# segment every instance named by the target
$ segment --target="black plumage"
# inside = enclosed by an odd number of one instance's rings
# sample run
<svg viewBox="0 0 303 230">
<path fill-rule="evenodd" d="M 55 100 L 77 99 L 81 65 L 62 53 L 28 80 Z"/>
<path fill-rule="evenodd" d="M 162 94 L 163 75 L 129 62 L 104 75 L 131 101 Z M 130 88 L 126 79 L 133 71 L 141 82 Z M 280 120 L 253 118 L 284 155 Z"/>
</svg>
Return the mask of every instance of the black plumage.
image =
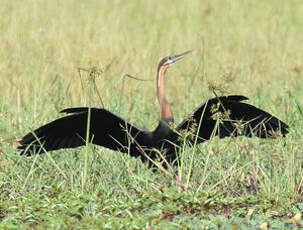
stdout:
<svg viewBox="0 0 303 230">
<path fill-rule="evenodd" d="M 156 156 L 154 149 L 161 151 L 169 162 L 173 162 L 177 157 L 178 148 L 185 142 L 198 143 L 208 140 L 213 136 L 218 136 L 221 138 L 232 136 L 234 137 L 242 135 L 247 137 L 256 136 L 261 138 L 274 137 L 279 133 L 283 136 L 288 133 L 288 126 L 279 119 L 264 111 L 241 101 L 249 99 L 245 96 L 235 95 L 218 97 L 211 99 L 197 107 L 195 111 L 174 128 L 173 122 L 173 118 L 170 106 L 165 97 L 163 84 L 164 74 L 169 65 L 180 59 L 190 52 L 187 52 L 182 54 L 168 57 L 161 60 L 158 69 L 157 81 L 158 97 L 162 111 L 162 118 L 157 128 L 153 132 L 140 129 L 109 111 L 103 108 L 91 108 L 90 111 L 87 107 L 65 109 L 61 112 L 69 115 L 53 121 L 29 133 L 21 139 L 19 148 L 22 154 L 30 155 L 33 153 L 42 153 L 64 148 L 74 148 L 86 144 L 88 114 L 90 113 L 89 139 L 91 143 L 121 152 L 128 153 L 132 156 L 136 157 L 140 156 L 144 162 L 149 158 L 154 159 Z"/>
</svg>

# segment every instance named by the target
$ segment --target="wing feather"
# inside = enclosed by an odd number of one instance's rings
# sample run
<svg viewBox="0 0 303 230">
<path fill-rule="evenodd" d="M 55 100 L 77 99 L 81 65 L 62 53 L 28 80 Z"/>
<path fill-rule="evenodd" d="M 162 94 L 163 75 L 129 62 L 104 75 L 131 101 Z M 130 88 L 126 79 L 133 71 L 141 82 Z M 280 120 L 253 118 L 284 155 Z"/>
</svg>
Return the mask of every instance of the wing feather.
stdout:
<svg viewBox="0 0 303 230">
<path fill-rule="evenodd" d="M 60 112 L 71 114 L 69 115 L 55 120 L 27 134 L 21 139 L 19 148 L 22 154 L 30 155 L 39 149 L 41 153 L 45 152 L 40 149 L 42 144 L 46 152 L 63 148 L 74 148 L 80 146 L 85 145 L 88 115 L 88 108 L 83 107 L 81 108 L 74 108 L 66 109 Z M 130 146 L 130 155 L 139 156 L 141 154 L 136 147 L 137 143 L 141 145 L 148 145 L 150 140 L 149 132 L 140 129 L 128 122 L 105 109 L 91 108 L 90 130 L 90 134 L 89 138 L 92 143 L 98 145 L 114 150 L 118 150 L 123 152 L 127 152 Z M 130 136 L 136 136 L 136 143 L 129 143 Z"/>
<path fill-rule="evenodd" d="M 249 99 L 244 96 L 235 95 L 231 96 L 215 98 L 209 100 L 195 109 L 194 112 L 179 124 L 176 129 L 178 133 L 184 133 L 188 132 L 194 135 L 189 135 L 189 140 L 194 143 L 196 135 L 198 135 L 197 143 L 210 139 L 214 135 L 218 136 L 222 138 L 230 136 L 235 136 L 244 135 L 249 137 L 253 136 L 257 136 L 261 138 L 265 138 L 273 136 L 276 132 L 280 132 L 283 136 L 288 133 L 288 126 L 282 121 L 270 114 L 254 106 L 241 102 L 243 100 Z"/>
</svg>

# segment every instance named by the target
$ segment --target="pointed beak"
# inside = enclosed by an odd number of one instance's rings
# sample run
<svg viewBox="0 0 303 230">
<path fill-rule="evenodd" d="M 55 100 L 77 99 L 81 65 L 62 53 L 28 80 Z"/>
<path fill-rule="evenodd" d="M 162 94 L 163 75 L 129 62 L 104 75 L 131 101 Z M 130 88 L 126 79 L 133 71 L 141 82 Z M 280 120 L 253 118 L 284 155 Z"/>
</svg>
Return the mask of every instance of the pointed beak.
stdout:
<svg viewBox="0 0 303 230">
<path fill-rule="evenodd" d="M 173 63 L 181 59 L 185 56 L 191 53 L 193 50 L 190 50 L 181 54 L 175 55 L 169 57 L 172 62 Z"/>
</svg>

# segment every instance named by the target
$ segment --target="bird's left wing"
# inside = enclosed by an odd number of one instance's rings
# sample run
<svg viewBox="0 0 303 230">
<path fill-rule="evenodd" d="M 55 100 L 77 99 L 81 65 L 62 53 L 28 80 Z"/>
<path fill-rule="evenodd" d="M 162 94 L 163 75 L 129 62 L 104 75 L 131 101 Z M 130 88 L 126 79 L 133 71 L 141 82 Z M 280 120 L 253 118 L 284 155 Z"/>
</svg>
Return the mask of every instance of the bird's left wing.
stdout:
<svg viewBox="0 0 303 230">
<path fill-rule="evenodd" d="M 288 133 L 288 126 L 282 121 L 270 114 L 254 106 L 241 102 L 241 101 L 249 99 L 239 95 L 234 95 L 230 96 L 227 96 L 210 99 L 205 103 L 201 105 L 188 117 L 179 124 L 176 128 L 176 130 L 179 134 L 178 138 L 173 141 L 179 146 L 183 136 L 184 137 L 191 142 L 195 142 L 199 143 L 209 139 L 213 136 L 218 136 L 222 138 L 229 136 L 238 136 L 242 135 L 250 137 L 255 136 L 262 138 L 266 138 L 272 136 L 277 132 L 280 132 L 283 136 Z"/>
</svg>

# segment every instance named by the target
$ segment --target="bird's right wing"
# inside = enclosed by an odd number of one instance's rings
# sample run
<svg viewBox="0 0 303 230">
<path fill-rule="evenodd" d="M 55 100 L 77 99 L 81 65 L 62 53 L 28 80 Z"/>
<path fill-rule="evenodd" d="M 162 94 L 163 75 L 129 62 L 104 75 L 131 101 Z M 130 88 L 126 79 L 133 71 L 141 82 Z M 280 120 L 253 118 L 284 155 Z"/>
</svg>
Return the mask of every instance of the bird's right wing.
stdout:
<svg viewBox="0 0 303 230">
<path fill-rule="evenodd" d="M 49 151 L 65 148 L 73 148 L 84 145 L 86 143 L 88 115 L 89 111 L 88 108 L 82 107 L 84 108 L 74 108 L 66 109 L 60 112 L 71 114 L 65 117 L 60 118 L 45 125 L 27 134 L 21 139 L 19 148 L 22 154 L 30 155 L 34 152 L 42 153 L 46 151 L 41 151 L 41 144 L 44 150 Z M 90 108 L 90 115 L 89 141 L 94 144 L 100 145 L 113 150 L 118 150 L 122 152 L 126 152 L 130 151 L 130 155 L 134 156 L 138 156 L 141 154 L 137 147 L 137 143 L 143 146 L 148 139 L 149 133 L 138 128 L 105 109 Z M 136 141 L 133 141 L 135 137 Z"/>
</svg>

